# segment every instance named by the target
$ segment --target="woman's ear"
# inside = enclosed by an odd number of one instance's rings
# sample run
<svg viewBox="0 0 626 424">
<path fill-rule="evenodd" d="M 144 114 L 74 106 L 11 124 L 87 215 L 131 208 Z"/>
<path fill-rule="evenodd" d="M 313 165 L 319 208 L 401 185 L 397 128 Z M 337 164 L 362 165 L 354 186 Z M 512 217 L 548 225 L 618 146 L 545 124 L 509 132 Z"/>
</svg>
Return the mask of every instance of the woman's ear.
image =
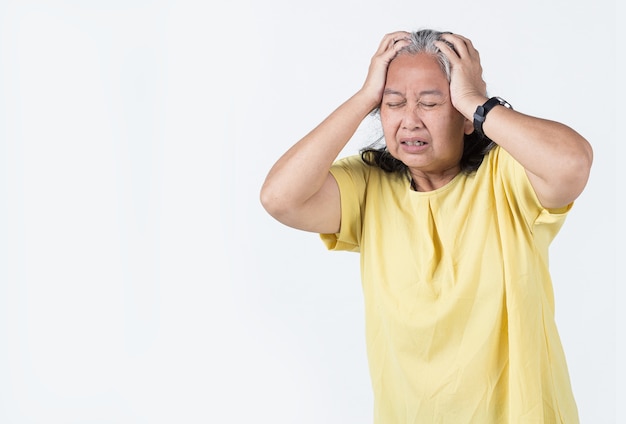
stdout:
<svg viewBox="0 0 626 424">
<path fill-rule="evenodd" d="M 464 132 L 467 136 L 468 135 L 474 132 L 474 130 L 473 121 L 470 120 L 466 118 L 464 120 Z"/>
</svg>

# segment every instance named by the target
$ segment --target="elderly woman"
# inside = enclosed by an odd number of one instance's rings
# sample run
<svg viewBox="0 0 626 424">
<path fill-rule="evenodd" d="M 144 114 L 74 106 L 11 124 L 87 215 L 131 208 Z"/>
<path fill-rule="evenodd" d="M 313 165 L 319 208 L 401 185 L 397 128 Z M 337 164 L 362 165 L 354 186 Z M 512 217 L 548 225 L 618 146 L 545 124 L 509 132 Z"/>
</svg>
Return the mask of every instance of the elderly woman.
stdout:
<svg viewBox="0 0 626 424">
<path fill-rule="evenodd" d="M 262 189 L 261 202 L 271 215 L 288 226 L 320 234 L 328 249 L 360 252 L 366 317 L 366 337 L 374 399 L 375 423 L 577 423 L 579 418 L 555 321 L 553 292 L 548 266 L 548 248 L 574 202 L 585 187 L 592 162 L 592 149 L 584 138 L 566 125 L 521 114 L 500 97 L 487 97 L 479 55 L 469 39 L 455 34 L 423 30 L 411 33 L 401 31 L 385 35 L 372 60 L 363 87 L 283 155 L 270 170 Z M 366 116 L 377 109 L 380 114 L 385 146 L 365 148 L 361 154 L 336 160 L 338 155 Z"/>
</svg>

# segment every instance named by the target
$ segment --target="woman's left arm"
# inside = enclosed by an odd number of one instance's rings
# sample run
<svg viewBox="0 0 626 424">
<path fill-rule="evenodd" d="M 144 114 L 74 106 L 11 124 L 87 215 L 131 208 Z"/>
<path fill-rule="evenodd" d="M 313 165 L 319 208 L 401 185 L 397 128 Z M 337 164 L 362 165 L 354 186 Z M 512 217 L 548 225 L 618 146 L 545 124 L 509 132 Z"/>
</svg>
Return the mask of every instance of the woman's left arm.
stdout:
<svg viewBox="0 0 626 424">
<path fill-rule="evenodd" d="M 585 138 L 568 126 L 557 122 L 530 116 L 499 105 L 489 112 L 483 123 L 483 133 L 503 148 L 524 167 L 540 202 L 546 208 L 558 208 L 568 205 L 581 194 L 587 182 L 593 158 L 592 148 Z M 453 105 L 468 119 L 473 121 L 473 115 L 477 108 L 488 100 L 486 93 L 486 85 L 482 79 L 482 71 L 479 55 L 470 40 L 458 35 L 446 34 L 441 37 L 449 43 L 440 42 L 439 47 L 451 61 L 451 81 L 450 88 Z"/>
<path fill-rule="evenodd" d="M 529 116 L 498 105 L 488 115 L 483 125 L 484 133 L 491 139 L 512 155 L 525 169 L 531 184 L 541 204 L 546 208 L 558 208 L 570 204 L 581 194 L 588 180 L 593 157 L 592 147 L 582 136 L 572 129 L 560 123 Z"/>
</svg>

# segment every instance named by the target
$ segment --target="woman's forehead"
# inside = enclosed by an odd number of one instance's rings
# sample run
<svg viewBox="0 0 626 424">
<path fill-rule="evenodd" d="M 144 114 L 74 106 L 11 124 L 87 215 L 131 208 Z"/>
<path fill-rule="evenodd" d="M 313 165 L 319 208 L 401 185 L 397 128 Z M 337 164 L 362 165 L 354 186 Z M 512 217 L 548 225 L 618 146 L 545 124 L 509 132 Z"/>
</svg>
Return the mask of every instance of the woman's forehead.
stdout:
<svg viewBox="0 0 626 424">
<path fill-rule="evenodd" d="M 407 86 L 413 86 L 421 91 L 437 91 L 442 92 L 450 86 L 445 74 L 441 68 L 440 64 L 435 56 L 430 54 L 424 54 L 410 55 L 404 54 L 398 56 L 389 64 L 385 89 L 395 91 L 402 92 L 406 90 Z"/>
</svg>

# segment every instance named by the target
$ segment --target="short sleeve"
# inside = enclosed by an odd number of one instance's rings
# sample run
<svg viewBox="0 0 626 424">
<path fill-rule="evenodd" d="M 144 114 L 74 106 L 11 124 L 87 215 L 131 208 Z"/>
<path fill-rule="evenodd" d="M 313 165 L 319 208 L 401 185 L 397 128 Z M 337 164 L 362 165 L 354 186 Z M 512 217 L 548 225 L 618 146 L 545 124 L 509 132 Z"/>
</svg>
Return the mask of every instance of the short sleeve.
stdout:
<svg viewBox="0 0 626 424">
<path fill-rule="evenodd" d="M 340 232 L 333 234 L 320 234 L 321 239 L 329 250 L 359 252 L 360 246 L 362 223 L 362 216 L 368 177 L 370 166 L 364 163 L 358 155 L 341 159 L 334 163 L 330 171 L 337 182 L 340 191 L 341 213 L 341 217 Z"/>
<path fill-rule="evenodd" d="M 532 230 L 535 236 L 547 237 L 547 240 L 552 240 L 556 235 L 564 222 L 567 215 L 574 203 L 572 203 L 562 208 L 554 209 L 543 208 L 531 184 L 524 167 L 502 148 L 497 147 L 496 161 L 497 165 L 497 171 L 504 183 L 506 188 L 512 195 L 514 205 L 520 210 L 527 224 Z"/>
</svg>

